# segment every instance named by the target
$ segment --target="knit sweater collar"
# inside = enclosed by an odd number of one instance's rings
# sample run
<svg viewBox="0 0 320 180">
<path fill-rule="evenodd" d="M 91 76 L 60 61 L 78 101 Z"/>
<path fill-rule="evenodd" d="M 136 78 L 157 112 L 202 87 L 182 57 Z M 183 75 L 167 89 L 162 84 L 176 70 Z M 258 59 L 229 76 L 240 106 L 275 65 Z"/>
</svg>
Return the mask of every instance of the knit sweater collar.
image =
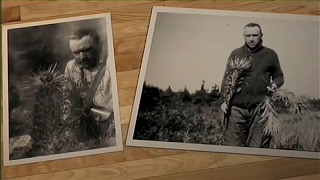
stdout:
<svg viewBox="0 0 320 180">
<path fill-rule="evenodd" d="M 261 40 L 261 41 L 258 45 L 258 46 L 253 49 L 249 48 L 247 44 L 244 44 L 243 47 L 245 51 L 249 54 L 251 54 L 255 53 L 259 51 L 263 48 L 263 40 Z"/>
</svg>

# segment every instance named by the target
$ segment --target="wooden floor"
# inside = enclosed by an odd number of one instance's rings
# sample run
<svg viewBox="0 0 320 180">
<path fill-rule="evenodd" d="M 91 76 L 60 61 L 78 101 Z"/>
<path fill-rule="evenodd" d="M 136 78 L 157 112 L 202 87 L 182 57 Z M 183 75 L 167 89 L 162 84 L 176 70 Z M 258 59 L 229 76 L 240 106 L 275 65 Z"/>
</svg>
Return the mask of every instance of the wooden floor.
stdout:
<svg viewBox="0 0 320 180">
<path fill-rule="evenodd" d="M 239 155 L 234 154 L 212 153 L 143 148 L 124 147 L 124 151 L 115 153 L 68 159 L 25 165 L 2 168 L 2 179 L 29 180 L 81 180 L 125 180 L 233 180 L 320 180 L 320 162 L 315 160 L 259 156 Z M 153 6 L 191 7 L 210 9 L 219 9 L 268 12 L 319 15 L 319 2 L 235 2 L 181 2 L 159 1 L 136 2 L 132 1 L 122 2 L 113 1 L 107 2 L 69 2 L 5 1 L 2 5 L 2 23 L 31 21 L 41 19 L 64 17 L 103 11 L 112 13 L 112 20 L 114 39 L 115 54 L 120 101 L 123 138 L 125 140 L 140 66 L 152 7 Z"/>
</svg>

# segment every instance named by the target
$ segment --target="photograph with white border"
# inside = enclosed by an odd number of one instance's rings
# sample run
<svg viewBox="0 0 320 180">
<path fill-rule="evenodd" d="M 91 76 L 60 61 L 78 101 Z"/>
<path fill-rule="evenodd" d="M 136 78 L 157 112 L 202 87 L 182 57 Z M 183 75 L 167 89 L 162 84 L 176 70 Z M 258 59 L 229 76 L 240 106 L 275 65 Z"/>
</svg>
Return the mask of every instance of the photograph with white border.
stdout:
<svg viewBox="0 0 320 180">
<path fill-rule="evenodd" d="M 94 14 L 31 22 L 2 24 L 2 85 L 3 113 L 2 117 L 3 125 L 3 152 L 4 166 L 9 166 L 33 163 L 98 154 L 109 153 L 123 150 L 120 116 L 117 82 L 111 18 L 111 13 Z"/>
<path fill-rule="evenodd" d="M 153 7 L 133 108 L 126 142 L 127 146 L 201 151 L 272 156 L 320 159 L 320 122 L 319 33 L 319 16 L 260 12 L 251 12 L 224 10 L 213 10 L 190 8 L 162 7 Z"/>
</svg>

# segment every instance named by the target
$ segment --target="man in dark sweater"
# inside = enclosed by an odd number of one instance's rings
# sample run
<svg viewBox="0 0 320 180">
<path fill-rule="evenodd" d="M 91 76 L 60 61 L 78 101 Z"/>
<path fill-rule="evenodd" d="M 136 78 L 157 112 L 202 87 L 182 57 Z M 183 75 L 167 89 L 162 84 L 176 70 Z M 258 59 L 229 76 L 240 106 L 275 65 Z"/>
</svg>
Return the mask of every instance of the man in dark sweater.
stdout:
<svg viewBox="0 0 320 180">
<path fill-rule="evenodd" d="M 264 99 L 268 91 L 273 91 L 277 88 L 280 88 L 284 83 L 284 76 L 280 64 L 277 53 L 273 50 L 264 46 L 262 38 L 263 34 L 260 25 L 255 23 L 249 23 L 244 28 L 244 37 L 245 41 L 244 45 L 232 51 L 228 59 L 237 58 L 249 58 L 253 65 L 252 69 L 244 76 L 244 83 L 240 86 L 241 90 L 240 92 L 236 93 L 228 108 L 225 102 L 222 103 L 221 108 L 225 115 L 227 124 L 224 137 L 225 137 L 225 145 L 230 146 L 241 146 L 261 148 L 269 148 L 271 137 L 263 135 L 263 124 L 259 123 L 260 119 L 261 111 L 258 106 Z M 221 95 L 223 96 L 225 90 L 224 86 L 225 86 L 226 73 L 225 72 L 221 87 Z"/>
</svg>

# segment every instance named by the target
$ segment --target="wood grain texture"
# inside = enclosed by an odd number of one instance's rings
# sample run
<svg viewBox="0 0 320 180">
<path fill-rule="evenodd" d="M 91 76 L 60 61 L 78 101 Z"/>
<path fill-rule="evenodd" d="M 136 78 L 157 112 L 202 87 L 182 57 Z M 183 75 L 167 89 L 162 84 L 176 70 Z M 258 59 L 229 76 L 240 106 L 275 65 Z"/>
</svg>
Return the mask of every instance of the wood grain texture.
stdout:
<svg viewBox="0 0 320 180">
<path fill-rule="evenodd" d="M 25 1 L 9 0 L 4 0 L 2 1 L 1 2 L 1 7 L 3 8 L 12 7 L 16 7 L 24 5 L 33 4 L 39 3 L 44 1 Z"/>
<path fill-rule="evenodd" d="M 65 171 L 32 176 L 19 178 L 19 180 L 23 180 L 44 179 L 48 180 L 59 179 L 67 180 L 82 179 L 109 179 L 116 180 L 139 179 L 178 173 L 184 173 L 184 172 L 201 170 L 213 168 L 218 168 L 235 165 L 249 163 L 268 161 L 276 158 L 267 157 L 251 156 L 252 157 L 227 154 L 203 153 L 192 152 L 194 153 L 186 153 L 175 155 L 165 156 L 140 160 L 130 161 L 112 164 Z"/>
<path fill-rule="evenodd" d="M 83 1 L 75 2 L 77 1 L 64 2 L 54 1 L 52 2 L 44 2 L 36 4 L 28 5 L 21 6 L 21 20 L 37 19 L 55 16 L 64 16 L 69 14 L 84 13 L 88 13 L 91 11 L 99 11 L 110 12 L 116 15 L 120 15 L 122 18 L 122 22 L 134 20 L 144 19 L 147 15 L 151 13 L 151 7 L 159 5 L 160 6 L 164 4 L 159 1 L 148 1 L 144 2 L 138 1 L 134 2 L 134 1 L 125 2 L 119 1 Z"/>
<path fill-rule="evenodd" d="M 291 2 L 292 1 L 284 2 L 261 1 L 249 2 L 251 1 L 237 2 L 195 2 L 175 2 L 165 1 L 163 6 L 170 7 L 174 7 L 197 8 L 206 9 L 229 10 L 244 11 L 261 12 L 265 12 L 293 14 L 298 14 L 311 15 L 318 14 L 319 10 L 319 2 L 314 1 L 310 2 L 295 2 L 297 1 Z"/>
<path fill-rule="evenodd" d="M 253 163 L 243 164 L 232 166 L 231 165 L 225 168 L 219 168 L 202 170 L 194 172 L 188 172 L 186 173 L 169 175 L 161 177 L 149 178 L 149 180 L 168 180 L 166 179 L 175 180 L 193 180 L 198 178 L 196 177 L 201 177 L 201 180 L 212 180 L 217 179 L 221 180 L 250 179 L 269 180 L 299 176 L 307 174 L 314 174 L 319 173 L 319 162 L 315 160 L 309 161 L 298 159 L 289 159 L 283 158 L 270 161 L 265 161 L 257 162 Z M 287 170 L 290 169 L 290 171 Z"/>
<path fill-rule="evenodd" d="M 1 11 L 2 19 L 2 23 L 6 23 L 18 21 L 20 20 L 20 11 L 19 7 L 15 6 L 17 7 L 12 7 L 2 8 L 2 13 Z"/>
<path fill-rule="evenodd" d="M 281 180 L 319 180 L 320 178 L 320 174 L 313 174 L 315 175 L 310 175 L 302 176 L 294 177 L 282 179 L 278 179 Z"/>
<path fill-rule="evenodd" d="M 137 148 L 124 146 L 124 151 L 120 152 L 59 160 L 9 167 L 3 167 L 2 179 L 29 180 L 41 180 L 45 179 L 64 180 L 78 180 L 82 179 L 91 180 L 95 179 L 130 180 L 184 180 L 193 179 L 205 180 L 209 179 L 270 180 L 310 180 L 319 179 L 320 167 L 319 161 L 313 160 L 246 155 L 217 153 L 194 152 L 178 150 L 169 150 L 150 148 Z M 144 48 L 145 44 L 152 6 L 162 6 L 230 10 L 284 13 L 314 15 L 319 15 L 319 2 L 203 2 L 137 1 L 119 2 L 115 1 L 105 2 L 100 1 L 92 2 L 87 1 L 77 2 L 70 2 L 4 1 L 2 5 L 2 24 L 27 22 L 31 21 L 51 19 L 103 12 L 112 12 L 113 35 L 118 86 L 120 102 L 121 124 L 124 144 L 127 135 L 128 125 L 130 117 Z"/>
</svg>

